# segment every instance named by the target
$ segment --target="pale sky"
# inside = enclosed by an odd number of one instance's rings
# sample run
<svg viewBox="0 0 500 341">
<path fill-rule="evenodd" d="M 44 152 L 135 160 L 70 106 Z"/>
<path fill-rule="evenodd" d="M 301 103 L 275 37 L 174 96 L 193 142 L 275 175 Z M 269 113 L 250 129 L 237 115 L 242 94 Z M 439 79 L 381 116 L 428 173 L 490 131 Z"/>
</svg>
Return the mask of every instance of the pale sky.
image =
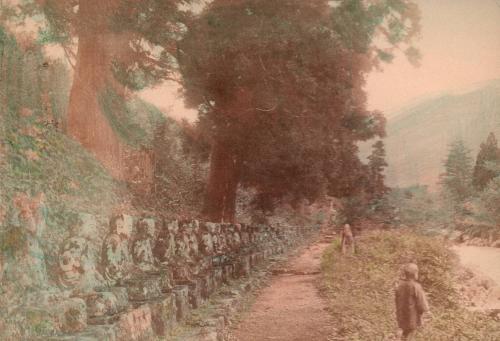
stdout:
<svg viewBox="0 0 500 341">
<path fill-rule="evenodd" d="M 400 57 L 394 60 L 392 64 L 385 66 L 383 72 L 374 72 L 369 76 L 366 88 L 369 98 L 369 108 L 383 110 L 389 117 L 392 110 L 423 97 L 449 91 L 461 90 L 492 79 L 500 78 L 500 0 L 418 0 L 422 15 L 421 23 L 422 27 L 421 38 L 417 44 L 423 56 L 421 68 L 415 68 L 408 63 L 404 57 Z"/>
<path fill-rule="evenodd" d="M 388 117 L 397 108 L 421 98 L 445 92 L 459 90 L 493 79 L 500 78 L 500 0 L 418 0 L 422 14 L 422 28 L 421 37 L 417 44 L 423 56 L 422 65 L 418 68 L 411 66 L 403 56 L 399 56 L 390 64 L 385 66 L 383 72 L 374 71 L 368 78 L 366 87 L 369 101 L 369 109 L 376 109 L 384 111 Z M 175 90 L 175 85 L 167 84 L 145 91 L 140 96 L 161 108 L 167 110 L 172 117 L 196 120 L 196 111 L 186 109 L 183 104 L 183 100 Z"/>
</svg>

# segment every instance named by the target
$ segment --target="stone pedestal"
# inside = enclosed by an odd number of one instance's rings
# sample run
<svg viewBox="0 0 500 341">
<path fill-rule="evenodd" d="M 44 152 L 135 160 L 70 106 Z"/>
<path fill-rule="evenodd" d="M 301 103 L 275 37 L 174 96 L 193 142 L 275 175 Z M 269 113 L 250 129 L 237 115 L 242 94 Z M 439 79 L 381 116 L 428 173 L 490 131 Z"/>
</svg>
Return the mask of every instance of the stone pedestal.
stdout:
<svg viewBox="0 0 500 341">
<path fill-rule="evenodd" d="M 189 307 L 192 309 L 196 309 L 200 306 L 202 302 L 201 293 L 201 288 L 202 284 L 201 280 L 197 279 L 190 281 L 180 281 L 176 282 L 176 285 L 185 286 L 189 287 L 188 288 L 188 297 Z"/>
<path fill-rule="evenodd" d="M 23 308 L 22 314 L 25 318 L 24 323 L 25 330 L 27 337 L 33 331 L 33 338 L 39 335 L 51 335 L 61 333 L 77 333 L 87 328 L 87 315 L 85 301 L 79 298 L 71 298 L 51 303 L 48 305 L 40 305 Z"/>
<path fill-rule="evenodd" d="M 129 310 L 121 314 L 119 320 L 113 325 L 116 332 L 116 339 L 126 341 L 136 341 L 149 340 L 153 339 L 154 335 L 152 324 L 152 315 L 150 307 L 146 304 Z"/>
<path fill-rule="evenodd" d="M 84 331 L 80 333 L 76 334 L 57 336 L 47 337 L 39 340 L 42 341 L 93 341 L 100 340 L 113 341 L 117 341 L 116 334 L 116 329 L 114 325 L 105 325 L 101 326 L 90 326 Z"/>
<path fill-rule="evenodd" d="M 214 288 L 216 289 L 222 286 L 223 282 L 223 271 L 222 267 L 215 267 L 213 271 L 214 275 Z"/>
<path fill-rule="evenodd" d="M 232 278 L 233 280 L 234 278 L 234 266 L 231 262 L 230 264 L 225 264 L 223 267 L 223 279 L 225 284 L 228 284 Z"/>
<path fill-rule="evenodd" d="M 256 267 L 258 263 L 257 254 L 258 253 L 251 253 L 250 256 L 250 262 L 251 268 L 252 268 Z"/>
<path fill-rule="evenodd" d="M 263 258 L 267 260 L 272 254 L 272 253 L 269 248 L 271 246 L 266 246 L 266 247 L 263 252 Z"/>
<path fill-rule="evenodd" d="M 124 281 L 124 284 L 127 288 L 128 296 L 130 301 L 149 301 L 153 299 L 161 297 L 162 295 L 161 285 L 162 281 L 160 276 L 141 276 L 135 278 Z"/>
<path fill-rule="evenodd" d="M 176 285 L 173 289 L 173 293 L 175 298 L 176 312 L 176 318 L 178 322 L 183 320 L 187 316 L 189 312 L 189 289 L 187 285 Z"/>
<path fill-rule="evenodd" d="M 247 277 L 250 275 L 251 269 L 251 260 L 249 255 L 242 255 L 240 258 L 240 265 L 239 272 L 241 277 Z"/>
<path fill-rule="evenodd" d="M 152 327 L 155 334 L 159 336 L 164 336 L 168 334 L 175 326 L 177 322 L 176 311 L 177 313 L 175 298 L 174 294 L 169 294 L 164 296 L 160 299 L 148 303 L 149 308 L 150 306 L 152 321 Z"/>
<path fill-rule="evenodd" d="M 213 273 L 212 271 L 204 273 L 200 276 L 201 286 L 201 296 L 203 300 L 204 300 L 208 299 L 211 294 L 213 293 L 214 289 Z"/>
<path fill-rule="evenodd" d="M 165 269 L 160 269 L 160 274 L 159 272 L 160 280 L 161 292 L 164 293 L 168 293 L 172 291 L 172 290 L 175 285 L 173 277 L 173 273 L 167 268 L 163 268 Z"/>
<path fill-rule="evenodd" d="M 196 309 L 202 305 L 204 301 L 202 294 L 203 281 L 200 279 L 195 279 L 189 286 L 189 292 L 190 304 L 193 309 Z"/>
<path fill-rule="evenodd" d="M 85 299 L 86 300 L 87 312 L 89 319 L 89 324 L 106 324 L 114 322 L 117 318 L 116 315 L 126 310 L 129 303 L 127 289 L 123 287 L 112 287 L 110 288 L 100 288 L 94 293 L 87 295 Z"/>
</svg>

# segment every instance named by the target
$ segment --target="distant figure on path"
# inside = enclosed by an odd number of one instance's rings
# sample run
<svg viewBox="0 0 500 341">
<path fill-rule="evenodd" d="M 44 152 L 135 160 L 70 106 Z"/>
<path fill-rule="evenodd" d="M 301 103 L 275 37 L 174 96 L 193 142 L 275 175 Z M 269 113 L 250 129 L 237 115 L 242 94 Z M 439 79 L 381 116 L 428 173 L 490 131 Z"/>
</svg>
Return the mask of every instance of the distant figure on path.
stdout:
<svg viewBox="0 0 500 341">
<path fill-rule="evenodd" d="M 349 224 L 345 224 L 341 234 L 341 250 L 344 255 L 348 249 L 346 248 L 350 248 L 352 253 L 354 254 L 355 252 L 355 245 L 354 236 L 350 225 Z"/>
<path fill-rule="evenodd" d="M 416 330 L 422 323 L 422 314 L 429 311 L 428 303 L 422 286 L 417 282 L 418 278 L 418 265 L 409 262 L 403 269 L 404 278 L 396 290 L 395 300 L 396 304 L 396 314 L 399 328 L 403 330 L 402 340 L 408 341 L 413 339 Z"/>
</svg>

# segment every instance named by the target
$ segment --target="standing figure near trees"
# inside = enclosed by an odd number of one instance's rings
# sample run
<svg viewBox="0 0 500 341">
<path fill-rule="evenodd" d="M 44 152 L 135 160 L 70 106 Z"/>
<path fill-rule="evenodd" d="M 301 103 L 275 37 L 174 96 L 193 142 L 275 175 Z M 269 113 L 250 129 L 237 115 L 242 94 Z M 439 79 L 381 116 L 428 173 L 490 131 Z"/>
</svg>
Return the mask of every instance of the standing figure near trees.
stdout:
<svg viewBox="0 0 500 341">
<path fill-rule="evenodd" d="M 353 233 L 350 225 L 349 224 L 345 224 L 342 231 L 341 236 L 341 250 L 344 255 L 349 247 L 354 255 L 355 251 L 355 242 Z"/>
<path fill-rule="evenodd" d="M 428 303 L 422 286 L 417 282 L 418 278 L 418 266 L 413 263 L 408 263 L 403 269 L 404 278 L 397 288 L 395 296 L 397 323 L 400 329 L 402 329 L 402 340 L 407 341 L 413 339 L 416 330 L 422 323 L 422 316 L 424 313 L 429 311 Z"/>
</svg>

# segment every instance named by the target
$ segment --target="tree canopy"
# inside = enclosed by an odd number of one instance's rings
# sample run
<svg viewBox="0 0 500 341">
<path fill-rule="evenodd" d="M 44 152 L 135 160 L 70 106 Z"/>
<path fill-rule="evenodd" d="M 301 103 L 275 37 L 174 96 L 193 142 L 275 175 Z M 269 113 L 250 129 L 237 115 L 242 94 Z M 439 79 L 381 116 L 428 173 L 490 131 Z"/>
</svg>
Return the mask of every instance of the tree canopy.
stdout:
<svg viewBox="0 0 500 341">
<path fill-rule="evenodd" d="M 257 188 L 264 197 L 280 198 L 288 194 L 297 199 L 303 197 L 312 200 L 325 193 L 338 196 L 354 192 L 358 180 L 365 169 L 357 156 L 356 142 L 384 135 L 384 117 L 379 113 L 366 110 L 366 97 L 363 87 L 366 74 L 382 61 L 390 61 L 394 48 L 404 48 L 413 61 L 419 55 L 410 43 L 418 31 L 418 9 L 412 1 L 381 1 L 367 2 L 359 0 L 330 1 L 320 0 L 309 1 L 215 0 L 189 25 L 187 35 L 180 41 L 178 56 L 187 102 L 201 111 L 198 126 L 209 139 L 212 146 L 211 169 L 204 214 L 212 220 L 232 220 L 234 215 L 234 198 L 238 184 Z"/>
<path fill-rule="evenodd" d="M 170 79 L 177 79 L 175 55 L 177 42 L 185 31 L 190 15 L 187 6 L 191 0 L 67 0 L 23 0 L 14 2 L 10 6 L 3 6 L 0 16 L 12 19 L 13 24 L 26 18 L 39 24 L 38 44 L 58 43 L 62 47 L 73 69 L 72 83 L 65 118 L 65 131 L 99 159 L 114 176 L 129 183 L 138 182 L 129 177 L 142 179 L 143 187 L 147 187 L 152 176 L 151 151 L 144 146 L 137 146 L 136 142 L 141 140 L 133 130 L 135 120 L 130 120 L 129 100 L 134 98 L 134 91 Z M 123 132 L 131 132 L 130 136 L 124 138 Z"/>
</svg>

